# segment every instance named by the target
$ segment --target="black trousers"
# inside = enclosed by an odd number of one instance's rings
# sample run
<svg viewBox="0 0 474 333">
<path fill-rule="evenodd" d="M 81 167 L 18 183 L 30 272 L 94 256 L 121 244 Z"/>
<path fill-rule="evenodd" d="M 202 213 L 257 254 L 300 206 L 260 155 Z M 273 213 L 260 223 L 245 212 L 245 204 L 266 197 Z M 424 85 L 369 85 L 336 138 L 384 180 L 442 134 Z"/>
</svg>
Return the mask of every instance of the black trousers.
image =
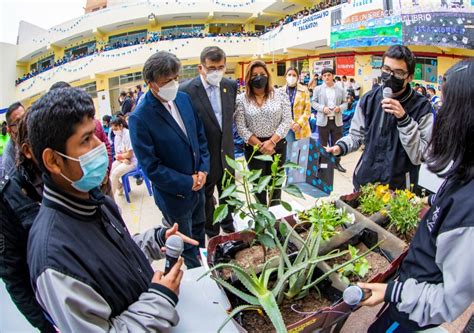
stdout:
<svg viewBox="0 0 474 333">
<path fill-rule="evenodd" d="M 214 191 L 217 186 L 218 196 L 220 197 L 223 191 L 222 184 L 222 179 L 224 175 L 223 172 L 218 179 L 219 180 L 211 182 L 205 184 L 205 212 L 206 216 L 205 229 L 206 235 L 210 238 L 219 235 L 221 226 L 224 231 L 232 231 L 234 227 L 233 226 L 233 219 L 232 215 L 233 211 L 233 206 L 228 206 L 229 210 L 228 214 L 224 220 L 219 223 L 213 224 L 213 217 L 215 209 L 216 201 L 214 197 Z M 228 198 L 224 198 L 223 200 L 219 199 L 219 204 L 225 204 Z"/>
<path fill-rule="evenodd" d="M 330 140 L 331 146 L 335 145 L 335 144 L 338 140 L 342 138 L 343 132 L 343 126 L 337 127 L 334 119 L 328 119 L 327 125 L 323 127 L 322 126 L 318 126 L 318 131 L 320 144 L 325 147 L 327 147 L 329 143 L 329 138 Z M 337 164 L 340 160 L 340 157 L 336 157 Z"/>
<path fill-rule="evenodd" d="M 267 162 L 252 158 L 251 162 L 248 162 L 253 152 L 253 146 L 246 144 L 245 147 L 245 157 L 248 163 L 248 167 L 252 170 L 262 169 L 262 176 L 271 175 L 271 166 L 272 162 Z M 285 163 L 286 159 L 286 151 L 287 143 L 285 139 L 281 139 L 277 144 L 275 148 L 275 153 L 281 155 L 279 166 L 281 166 Z M 278 205 L 281 197 L 281 190 L 274 190 L 272 199 L 270 206 Z M 256 195 L 259 202 L 264 205 L 267 205 L 268 200 L 266 191 L 262 191 L 262 192 Z M 258 150 L 253 157 L 263 155 Z M 270 138 L 259 138 L 259 140 L 263 142 Z"/>
<path fill-rule="evenodd" d="M 321 145 L 325 147 L 328 146 L 329 140 L 330 138 L 331 140 L 331 145 L 334 145 L 341 137 L 342 139 L 343 130 L 343 126 L 339 127 L 335 125 L 335 121 L 333 118 L 332 120 L 328 119 L 327 125 L 323 127 L 322 126 L 318 126 L 319 139 Z"/>
</svg>

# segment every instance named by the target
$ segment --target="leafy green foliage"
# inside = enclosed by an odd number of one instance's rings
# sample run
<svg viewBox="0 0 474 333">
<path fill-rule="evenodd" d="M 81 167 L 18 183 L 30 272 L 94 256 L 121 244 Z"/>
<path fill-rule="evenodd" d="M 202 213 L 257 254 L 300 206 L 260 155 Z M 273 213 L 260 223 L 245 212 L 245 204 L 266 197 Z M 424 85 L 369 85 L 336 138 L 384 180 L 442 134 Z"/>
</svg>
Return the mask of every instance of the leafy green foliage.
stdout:
<svg viewBox="0 0 474 333">
<path fill-rule="evenodd" d="M 411 191 L 407 190 L 396 190 L 394 196 L 390 202 L 390 206 L 388 214 L 392 224 L 400 234 L 406 234 L 411 231 L 417 228 L 419 221 L 419 214 L 423 206 L 422 200 L 414 195 Z"/>
<path fill-rule="evenodd" d="M 318 221 L 321 220 L 321 225 L 322 239 L 327 240 L 334 236 L 337 232 L 337 228 L 341 227 L 345 224 L 352 224 L 354 221 L 354 215 L 348 213 L 344 210 L 336 207 L 335 204 L 327 201 L 319 200 L 316 206 L 306 211 L 298 213 L 298 217 L 301 222 L 310 222 L 315 225 L 319 229 L 319 225 Z"/>
<path fill-rule="evenodd" d="M 391 198 L 391 194 L 388 185 L 382 185 L 375 183 L 377 184 L 368 184 L 361 187 L 360 192 L 360 199 L 359 197 L 360 205 L 360 209 L 363 214 L 370 215 L 382 211 L 384 207 L 388 204 Z"/>
<path fill-rule="evenodd" d="M 339 277 L 348 284 L 350 283 L 348 277 L 353 276 L 357 276 L 361 278 L 365 277 L 371 267 L 368 261 L 365 257 L 360 257 L 355 260 L 350 264 L 338 270 Z M 351 259 L 357 258 L 359 250 L 356 247 L 349 245 L 348 249 Z"/>
</svg>

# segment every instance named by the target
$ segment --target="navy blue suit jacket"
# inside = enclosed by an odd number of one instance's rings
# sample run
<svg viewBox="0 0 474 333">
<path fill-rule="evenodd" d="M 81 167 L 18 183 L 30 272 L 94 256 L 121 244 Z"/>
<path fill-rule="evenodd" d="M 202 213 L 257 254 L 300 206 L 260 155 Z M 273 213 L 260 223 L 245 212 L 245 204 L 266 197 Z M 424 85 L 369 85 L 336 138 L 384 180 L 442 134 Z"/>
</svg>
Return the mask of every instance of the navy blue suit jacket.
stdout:
<svg viewBox="0 0 474 333">
<path fill-rule="evenodd" d="M 179 92 L 174 102 L 180 114 L 186 129 L 187 136 L 181 129 L 170 113 L 158 99 L 149 90 L 129 118 L 129 126 L 132 145 L 139 164 L 152 183 L 155 202 L 162 212 L 174 216 L 181 216 L 185 212 L 191 209 L 197 193 L 192 190 L 193 182 L 192 175 L 200 171 L 209 172 L 209 155 L 205 133 L 203 125 L 199 117 L 195 111 L 187 94 Z"/>
</svg>

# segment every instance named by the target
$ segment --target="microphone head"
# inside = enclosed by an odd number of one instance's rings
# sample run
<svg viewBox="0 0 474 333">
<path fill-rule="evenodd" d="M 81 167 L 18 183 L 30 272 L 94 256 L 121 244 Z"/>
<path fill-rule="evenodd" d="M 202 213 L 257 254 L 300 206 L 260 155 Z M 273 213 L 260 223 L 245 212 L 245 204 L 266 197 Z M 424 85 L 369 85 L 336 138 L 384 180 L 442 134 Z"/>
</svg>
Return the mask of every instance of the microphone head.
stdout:
<svg viewBox="0 0 474 333">
<path fill-rule="evenodd" d="M 364 297 L 364 293 L 362 289 L 360 287 L 356 286 L 352 285 L 354 286 L 350 286 L 344 290 L 343 295 L 343 299 L 345 303 L 352 306 L 356 305 L 360 303 Z"/>
<path fill-rule="evenodd" d="M 385 87 L 383 90 L 383 98 L 392 98 L 393 96 L 393 92 L 392 88 L 388 87 Z"/>
<path fill-rule="evenodd" d="M 166 255 L 174 258 L 178 258 L 182 253 L 184 249 L 184 243 L 181 237 L 180 237 L 176 235 L 172 235 L 167 239 L 165 244 L 166 250 Z"/>
</svg>

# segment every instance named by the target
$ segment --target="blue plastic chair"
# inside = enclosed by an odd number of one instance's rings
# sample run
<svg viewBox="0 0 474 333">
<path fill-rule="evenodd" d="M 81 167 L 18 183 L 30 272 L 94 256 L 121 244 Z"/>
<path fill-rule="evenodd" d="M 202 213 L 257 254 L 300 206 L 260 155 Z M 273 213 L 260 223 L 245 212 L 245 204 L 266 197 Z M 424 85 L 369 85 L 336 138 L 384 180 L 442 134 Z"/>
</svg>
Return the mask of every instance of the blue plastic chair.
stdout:
<svg viewBox="0 0 474 333">
<path fill-rule="evenodd" d="M 121 177 L 122 181 L 123 189 L 126 200 L 129 204 L 131 202 L 130 200 L 129 193 L 131 190 L 130 182 L 129 181 L 129 177 L 133 177 L 138 176 L 142 177 L 146 185 L 149 195 L 152 196 L 152 189 L 150 180 L 146 177 L 142 170 L 140 166 L 137 166 L 137 168 L 127 173 Z"/>
</svg>

